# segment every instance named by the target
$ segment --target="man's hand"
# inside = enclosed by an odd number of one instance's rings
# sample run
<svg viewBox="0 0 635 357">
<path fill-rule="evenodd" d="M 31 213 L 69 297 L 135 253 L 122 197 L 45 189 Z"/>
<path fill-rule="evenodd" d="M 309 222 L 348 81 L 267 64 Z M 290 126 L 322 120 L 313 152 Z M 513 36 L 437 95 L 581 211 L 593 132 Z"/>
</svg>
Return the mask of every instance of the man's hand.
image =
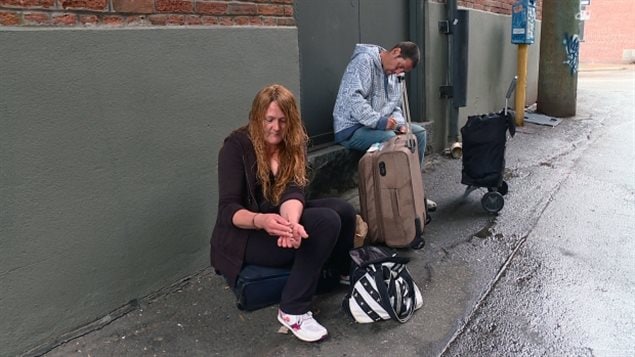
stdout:
<svg viewBox="0 0 635 357">
<path fill-rule="evenodd" d="M 386 130 L 395 130 L 397 126 L 397 122 L 395 118 L 391 116 L 391 117 L 388 118 L 386 126 Z"/>
<path fill-rule="evenodd" d="M 394 131 L 399 134 L 406 134 L 408 129 L 406 125 L 402 124 L 398 124 L 397 120 L 393 117 L 391 117 L 387 119 L 386 130 L 390 130 Z"/>
</svg>

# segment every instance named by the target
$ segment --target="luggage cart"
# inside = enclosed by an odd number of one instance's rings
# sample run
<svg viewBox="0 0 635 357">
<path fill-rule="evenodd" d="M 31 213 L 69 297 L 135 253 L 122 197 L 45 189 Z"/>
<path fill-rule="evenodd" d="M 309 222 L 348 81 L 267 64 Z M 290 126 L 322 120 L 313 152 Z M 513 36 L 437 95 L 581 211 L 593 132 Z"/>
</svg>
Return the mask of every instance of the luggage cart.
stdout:
<svg viewBox="0 0 635 357">
<path fill-rule="evenodd" d="M 507 138 L 507 130 L 513 138 L 515 133 L 514 112 L 508 109 L 508 101 L 515 89 L 517 76 L 511 82 L 506 94 L 505 108 L 497 113 L 493 113 L 469 116 L 465 125 L 461 128 L 462 144 L 462 176 L 461 183 L 467 185 L 463 197 L 464 201 L 470 193 L 478 188 L 487 188 L 487 192 L 482 196 L 481 203 L 483 209 L 489 213 L 496 214 L 504 207 L 504 197 L 508 192 L 508 184 L 502 179 L 505 167 L 505 146 Z"/>
</svg>

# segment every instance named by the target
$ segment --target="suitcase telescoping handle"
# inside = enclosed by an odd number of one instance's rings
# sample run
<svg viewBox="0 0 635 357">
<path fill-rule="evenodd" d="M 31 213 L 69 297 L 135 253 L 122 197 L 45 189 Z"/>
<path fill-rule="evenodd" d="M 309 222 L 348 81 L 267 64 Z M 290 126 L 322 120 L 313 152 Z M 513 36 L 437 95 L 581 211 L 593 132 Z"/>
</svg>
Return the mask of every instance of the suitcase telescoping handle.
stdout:
<svg viewBox="0 0 635 357">
<path fill-rule="evenodd" d="M 404 112 L 404 116 L 406 120 L 406 122 L 407 128 L 409 133 L 410 131 L 411 118 L 408 98 L 407 89 L 405 77 L 405 73 L 401 73 L 397 75 L 398 79 L 399 82 L 402 88 L 401 87 L 402 101 L 402 111 Z"/>
<path fill-rule="evenodd" d="M 397 76 L 401 86 L 402 100 L 402 110 L 406 120 L 407 146 L 413 153 L 416 147 L 416 140 L 415 136 L 411 132 L 411 119 L 409 103 L 408 98 L 407 88 L 405 78 L 405 73 L 401 73 L 397 75 Z"/>
</svg>

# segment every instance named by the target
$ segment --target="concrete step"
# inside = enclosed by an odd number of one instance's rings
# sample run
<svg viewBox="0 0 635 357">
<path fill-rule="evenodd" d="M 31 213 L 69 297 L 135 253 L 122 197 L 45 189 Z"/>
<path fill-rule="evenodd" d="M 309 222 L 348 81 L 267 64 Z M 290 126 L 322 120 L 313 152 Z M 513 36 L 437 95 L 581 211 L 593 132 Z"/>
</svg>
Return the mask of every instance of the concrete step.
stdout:
<svg viewBox="0 0 635 357">
<path fill-rule="evenodd" d="M 357 192 L 358 182 L 358 176 L 357 171 L 359 159 L 363 156 L 362 152 L 351 150 L 337 144 L 333 144 L 312 151 L 308 154 L 310 183 L 307 192 L 307 198 L 313 198 L 339 196 L 345 198 L 351 198 L 351 192 Z M 432 121 L 416 123 L 426 128 L 429 144 L 432 130 Z M 430 145 L 426 149 L 427 154 L 432 152 Z"/>
<path fill-rule="evenodd" d="M 359 160 L 363 154 L 362 152 L 347 149 L 340 145 L 335 144 L 330 146 L 310 152 L 308 156 L 309 166 L 309 176 L 310 182 L 307 192 L 307 198 L 314 198 L 340 196 L 346 192 L 357 188 L 358 184 L 357 165 Z"/>
</svg>

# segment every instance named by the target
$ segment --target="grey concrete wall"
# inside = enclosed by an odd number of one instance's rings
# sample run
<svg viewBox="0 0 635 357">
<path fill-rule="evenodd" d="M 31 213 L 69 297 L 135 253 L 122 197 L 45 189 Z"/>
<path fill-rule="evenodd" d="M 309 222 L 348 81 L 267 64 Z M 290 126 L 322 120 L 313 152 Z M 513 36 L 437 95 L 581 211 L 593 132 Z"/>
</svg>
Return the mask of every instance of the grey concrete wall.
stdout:
<svg viewBox="0 0 635 357">
<path fill-rule="evenodd" d="M 469 9 L 468 79 L 467 84 L 467 106 L 459 109 L 459 128 L 464 125 L 469 115 L 498 111 L 504 107 L 506 91 L 517 70 L 517 46 L 511 43 L 511 16 L 502 15 Z M 438 30 L 438 21 L 446 19 L 445 5 L 427 2 L 425 63 L 426 79 L 426 119 L 434 121 L 431 140 L 433 148 L 438 152 L 447 146 L 448 129 L 446 100 L 439 97 L 439 87 L 446 83 L 447 53 L 447 39 Z M 526 105 L 536 102 L 538 77 L 540 24 L 538 21 L 536 28 L 536 43 L 529 46 L 528 73 L 526 95 Z M 513 95 L 508 104 L 513 108 Z"/>
<path fill-rule="evenodd" d="M 54 340 L 57 336 L 88 323 L 129 302 L 168 285 L 208 265 L 209 238 L 216 214 L 217 195 L 216 158 L 223 139 L 232 129 L 245 123 L 253 95 L 264 85 L 277 81 L 299 94 L 299 60 L 296 28 L 214 28 L 162 28 L 107 30 L 99 29 L 4 29 L 0 31 L 1 86 L 0 91 L 0 341 L 1 355 L 13 355 Z"/>
</svg>

